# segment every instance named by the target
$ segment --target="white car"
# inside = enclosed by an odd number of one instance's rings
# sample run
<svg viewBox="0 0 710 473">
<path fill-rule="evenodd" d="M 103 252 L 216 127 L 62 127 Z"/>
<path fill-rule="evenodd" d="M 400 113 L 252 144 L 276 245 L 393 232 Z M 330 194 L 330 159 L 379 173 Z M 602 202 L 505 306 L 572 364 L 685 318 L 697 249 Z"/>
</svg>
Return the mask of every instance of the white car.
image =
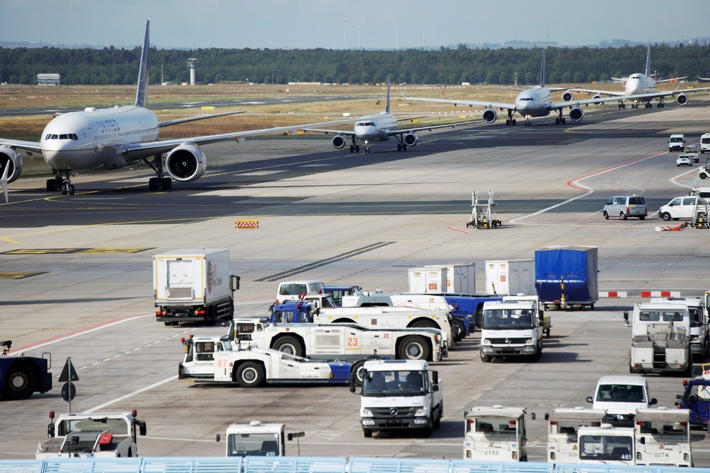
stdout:
<svg viewBox="0 0 710 473">
<path fill-rule="evenodd" d="M 686 154 L 682 154 L 678 156 L 676 161 L 676 165 L 679 166 L 685 165 L 692 166 L 693 162 L 693 159 L 691 155 Z"/>
</svg>

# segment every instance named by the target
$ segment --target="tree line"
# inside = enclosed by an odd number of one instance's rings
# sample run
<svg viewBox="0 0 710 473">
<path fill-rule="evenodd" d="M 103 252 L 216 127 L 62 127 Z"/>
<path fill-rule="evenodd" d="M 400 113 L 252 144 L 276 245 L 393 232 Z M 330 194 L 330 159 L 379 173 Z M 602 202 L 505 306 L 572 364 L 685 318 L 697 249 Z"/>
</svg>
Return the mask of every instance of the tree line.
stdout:
<svg viewBox="0 0 710 473">
<path fill-rule="evenodd" d="M 150 83 L 155 84 L 165 81 L 176 83 L 189 81 L 188 57 L 196 57 L 196 81 L 201 84 L 242 81 L 282 84 L 293 82 L 307 82 L 367 84 L 384 82 L 388 76 L 397 83 L 422 84 L 446 84 L 473 83 L 533 85 L 539 83 L 541 49 L 475 49 L 461 45 L 455 48 L 388 50 L 340 50 L 322 49 L 292 50 L 270 49 L 229 49 L 161 50 L 150 48 Z M 136 82 L 140 48 L 128 49 L 109 47 L 98 49 L 85 48 L 69 49 L 50 47 L 22 48 L 0 48 L 0 82 L 15 84 L 35 84 L 37 73 L 59 73 L 64 85 L 128 85 Z M 646 46 L 617 48 L 563 47 L 546 47 L 546 83 L 589 83 L 645 71 Z M 673 46 L 658 44 L 651 47 L 651 72 L 663 78 L 687 76 L 689 80 L 710 76 L 710 46 L 686 45 Z"/>
</svg>

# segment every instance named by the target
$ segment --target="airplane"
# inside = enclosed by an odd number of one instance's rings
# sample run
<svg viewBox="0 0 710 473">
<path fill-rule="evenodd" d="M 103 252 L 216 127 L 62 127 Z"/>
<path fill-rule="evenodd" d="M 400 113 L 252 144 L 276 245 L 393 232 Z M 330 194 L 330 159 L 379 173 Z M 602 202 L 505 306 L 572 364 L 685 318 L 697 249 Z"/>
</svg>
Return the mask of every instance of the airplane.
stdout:
<svg viewBox="0 0 710 473">
<path fill-rule="evenodd" d="M 142 161 L 152 168 L 156 176 L 149 179 L 149 190 L 169 190 L 172 186 L 172 181 L 189 182 L 199 179 L 206 171 L 207 159 L 200 145 L 232 140 L 239 141 L 252 136 L 295 131 L 304 127 L 348 123 L 352 123 L 353 119 L 245 131 L 203 136 L 158 140 L 160 127 L 244 112 L 240 111 L 191 117 L 160 122 L 154 112 L 146 108 L 147 102 L 149 36 L 150 21 L 146 21 L 145 34 L 139 69 L 135 104 L 105 109 L 88 108 L 82 111 L 66 113 L 53 118 L 45 127 L 39 142 L 25 141 L 0 138 L 0 165 L 3 169 L 3 187 L 19 178 L 21 174 L 24 154 L 28 155 L 41 154 L 56 176 L 46 182 L 46 191 L 74 195 L 75 189 L 70 179 L 77 171 L 103 168 L 112 170 L 127 167 Z"/>
<path fill-rule="evenodd" d="M 685 77 L 661 80 L 655 80 L 650 73 L 650 43 L 647 47 L 647 53 L 645 69 L 645 73 L 635 73 L 626 78 L 612 78 L 613 81 L 625 83 L 624 91 L 620 92 L 575 88 L 568 89 L 562 96 L 563 100 L 569 101 L 574 99 L 573 92 L 583 92 L 595 94 L 594 99 L 600 99 L 604 94 L 613 97 L 617 97 L 619 101 L 618 108 L 622 109 L 626 108 L 625 103 L 627 100 L 631 101 L 631 109 L 638 109 L 641 102 L 645 103 L 645 108 L 652 108 L 652 100 L 658 98 L 657 108 L 665 108 L 665 97 L 669 96 L 674 97 L 677 103 L 684 106 L 688 100 L 686 93 L 710 90 L 710 87 L 686 89 L 677 89 L 666 92 L 658 92 L 656 88 L 657 84 L 685 79 Z"/>
<path fill-rule="evenodd" d="M 414 120 L 411 118 L 397 119 L 390 111 L 390 82 L 388 78 L 385 111 L 378 114 L 373 114 L 362 116 L 356 119 L 353 131 L 318 129 L 306 129 L 302 131 L 330 134 L 337 134 L 332 140 L 333 147 L 340 150 L 346 146 L 348 139 L 350 139 L 350 152 L 360 153 L 360 143 L 364 144 L 366 154 L 371 152 L 370 146 L 373 141 L 386 141 L 393 136 L 398 141 L 397 152 L 404 151 L 418 144 L 418 138 L 415 132 L 447 127 L 451 128 L 475 123 L 475 121 L 465 121 L 442 125 L 426 126 L 404 129 L 398 129 L 398 121 Z"/>
<path fill-rule="evenodd" d="M 496 109 L 507 110 L 506 125 L 516 125 L 515 113 L 525 118 L 525 126 L 531 126 L 530 118 L 547 116 L 554 111 L 559 115 L 555 120 L 555 124 L 566 124 L 566 119 L 563 115 L 564 108 L 569 108 L 569 118 L 573 121 L 582 121 L 584 113 L 580 105 L 596 104 L 602 102 L 617 99 L 608 99 L 602 98 L 557 102 L 552 102 L 551 89 L 545 86 L 545 51 L 542 49 L 542 56 L 539 85 L 521 91 L 517 96 L 514 103 L 509 103 L 486 101 L 442 99 L 404 97 L 408 100 L 447 103 L 486 107 L 483 113 L 483 120 L 488 123 L 494 123 L 497 119 Z"/>
</svg>

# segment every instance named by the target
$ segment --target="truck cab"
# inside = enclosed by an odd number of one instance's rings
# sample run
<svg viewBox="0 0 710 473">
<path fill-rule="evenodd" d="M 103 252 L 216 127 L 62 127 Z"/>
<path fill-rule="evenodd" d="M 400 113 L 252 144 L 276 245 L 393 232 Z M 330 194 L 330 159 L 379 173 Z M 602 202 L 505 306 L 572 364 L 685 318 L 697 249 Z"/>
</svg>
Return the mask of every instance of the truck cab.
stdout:
<svg viewBox="0 0 710 473">
<path fill-rule="evenodd" d="M 636 456 L 636 465 L 662 465 L 680 467 L 693 467 L 691 451 L 689 421 L 690 412 L 686 409 L 674 409 L 670 410 L 664 407 L 653 409 L 637 409 L 635 420 Z"/>
<path fill-rule="evenodd" d="M 214 365 L 215 353 L 225 351 L 232 351 L 232 346 L 231 341 L 224 336 L 219 338 L 206 336 L 194 337 L 190 336 L 190 338 L 181 340 L 184 347 L 185 354 L 183 361 L 180 365 L 180 374 L 185 366 L 189 366 L 190 374 L 192 378 L 200 378 L 211 379 L 214 375 Z M 179 379 L 183 379 L 180 375 Z"/>
<path fill-rule="evenodd" d="M 657 404 L 657 399 L 649 397 L 648 383 L 645 377 L 637 376 L 625 376 L 611 375 L 600 377 L 597 383 L 594 395 L 586 398 L 587 402 L 592 404 L 592 409 L 606 411 L 604 422 L 614 426 L 632 427 L 635 415 L 637 409 L 647 408 L 652 405 Z"/>
<path fill-rule="evenodd" d="M 700 426 L 710 432 L 710 365 L 703 365 L 703 375 L 694 378 L 683 380 L 683 393 L 676 396 L 677 400 L 675 404 L 679 409 L 689 409 L 689 421 L 691 425 Z"/>
<path fill-rule="evenodd" d="M 480 357 L 483 362 L 490 362 L 493 358 L 519 356 L 524 356 L 536 361 L 540 359 L 543 347 L 544 316 L 535 300 L 514 300 L 494 302 L 486 302 L 483 307 L 483 324 L 481 332 Z"/>
<path fill-rule="evenodd" d="M 595 409 L 587 409 L 580 407 L 573 408 L 556 408 L 547 416 L 548 424 L 547 462 L 552 463 L 579 463 L 578 438 L 578 430 L 582 427 L 599 427 L 603 422 L 607 411 Z"/>
<path fill-rule="evenodd" d="M 636 456 L 635 431 L 633 427 L 616 427 L 605 423 L 600 426 L 580 427 L 578 431 L 578 441 L 579 463 L 614 465 L 634 465 Z"/>
<path fill-rule="evenodd" d="M 262 423 L 259 421 L 252 421 L 247 424 L 242 424 L 234 423 L 228 426 L 226 430 L 226 457 L 232 457 L 263 456 L 285 456 L 285 425 L 281 423 Z M 220 440 L 218 435 L 217 440 Z"/>
<path fill-rule="evenodd" d="M 464 460 L 479 461 L 512 462 L 527 461 L 527 441 L 525 425 L 526 408 L 512 407 L 507 408 L 496 405 L 491 407 L 475 407 L 465 413 L 465 432 L 463 456 Z"/>
<path fill-rule="evenodd" d="M 665 298 L 651 298 L 649 302 L 656 303 L 674 303 L 687 306 L 690 317 L 690 349 L 694 360 L 703 361 L 705 357 L 710 351 L 710 338 L 708 320 L 708 314 L 706 308 L 706 301 L 698 297 L 669 297 Z"/>
</svg>

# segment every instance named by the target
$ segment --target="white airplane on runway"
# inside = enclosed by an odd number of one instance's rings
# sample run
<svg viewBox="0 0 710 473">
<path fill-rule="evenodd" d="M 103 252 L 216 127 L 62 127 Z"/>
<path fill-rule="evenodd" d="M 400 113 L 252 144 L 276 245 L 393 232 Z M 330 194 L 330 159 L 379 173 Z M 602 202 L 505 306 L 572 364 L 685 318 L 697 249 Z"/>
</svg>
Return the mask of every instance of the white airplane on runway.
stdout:
<svg viewBox="0 0 710 473">
<path fill-rule="evenodd" d="M 644 103 L 646 108 L 652 108 L 652 99 L 658 99 L 657 108 L 665 108 L 665 103 L 664 98 L 669 96 L 674 97 L 678 104 L 685 105 L 688 100 L 686 93 L 710 90 L 710 87 L 686 89 L 677 89 L 666 92 L 658 92 L 656 88 L 657 84 L 685 79 L 685 77 L 661 80 L 655 80 L 650 73 L 650 45 L 648 45 L 645 69 L 645 73 L 635 73 L 626 78 L 611 78 L 616 82 L 624 83 L 624 92 L 619 92 L 589 89 L 573 88 L 568 89 L 562 96 L 563 100 L 569 101 L 574 99 L 573 92 L 583 92 L 595 94 L 594 98 L 599 99 L 604 95 L 615 97 L 619 100 L 619 109 L 625 109 L 625 101 L 630 100 L 632 109 L 638 109 L 640 103 Z"/>
<path fill-rule="evenodd" d="M 171 189 L 172 181 L 189 182 L 199 179 L 206 171 L 207 159 L 199 145 L 232 140 L 239 141 L 251 136 L 295 131 L 306 126 L 312 126 L 351 123 L 353 119 L 292 126 L 278 127 L 195 137 L 159 140 L 159 129 L 164 126 L 243 112 L 231 112 L 159 122 L 155 113 L 145 107 L 147 103 L 149 34 L 149 21 L 147 21 L 141 59 L 135 105 L 102 109 L 87 108 L 83 111 L 67 113 L 56 117 L 47 124 L 39 142 L 24 141 L 0 138 L 0 163 L 4 177 L 3 186 L 18 179 L 22 170 L 22 153 L 42 155 L 55 174 L 55 178 L 47 180 L 46 191 L 61 191 L 63 195 L 75 193 L 70 179 L 78 170 L 102 169 L 119 169 L 143 161 L 155 171 L 156 177 L 149 179 L 149 190 Z M 163 153 L 167 153 L 163 164 Z"/>
<path fill-rule="evenodd" d="M 559 116 L 555 119 L 556 124 L 565 124 L 566 120 L 563 116 L 564 109 L 569 107 L 569 118 L 574 121 L 579 121 L 583 120 L 584 112 L 579 106 L 617 99 L 592 99 L 558 102 L 553 102 L 550 89 L 545 86 L 545 52 L 543 49 L 540 76 L 540 85 L 521 91 L 517 96 L 514 103 L 509 103 L 486 101 L 422 98 L 404 97 L 408 100 L 447 103 L 460 104 L 485 107 L 483 118 L 484 122 L 493 123 L 498 119 L 496 109 L 507 110 L 506 125 L 516 125 L 515 113 L 525 118 L 525 125 L 530 126 L 530 118 L 548 116 L 552 112 L 556 112 Z"/>
<path fill-rule="evenodd" d="M 387 85 L 386 107 L 383 113 L 362 116 L 356 119 L 353 131 L 318 129 L 309 128 L 303 130 L 309 132 L 318 132 L 328 134 L 337 134 L 332 140 L 333 146 L 337 149 L 343 149 L 350 138 L 350 152 L 360 152 L 360 143 L 364 144 L 366 153 L 370 153 L 370 144 L 375 141 L 385 141 L 394 136 L 398 140 L 397 151 L 407 151 L 408 147 L 416 146 L 419 140 L 415 132 L 447 127 L 451 128 L 475 123 L 475 121 L 465 121 L 442 125 L 426 126 L 404 129 L 398 129 L 398 121 L 414 120 L 411 118 L 397 119 L 390 111 L 390 82 L 388 78 Z"/>
</svg>

